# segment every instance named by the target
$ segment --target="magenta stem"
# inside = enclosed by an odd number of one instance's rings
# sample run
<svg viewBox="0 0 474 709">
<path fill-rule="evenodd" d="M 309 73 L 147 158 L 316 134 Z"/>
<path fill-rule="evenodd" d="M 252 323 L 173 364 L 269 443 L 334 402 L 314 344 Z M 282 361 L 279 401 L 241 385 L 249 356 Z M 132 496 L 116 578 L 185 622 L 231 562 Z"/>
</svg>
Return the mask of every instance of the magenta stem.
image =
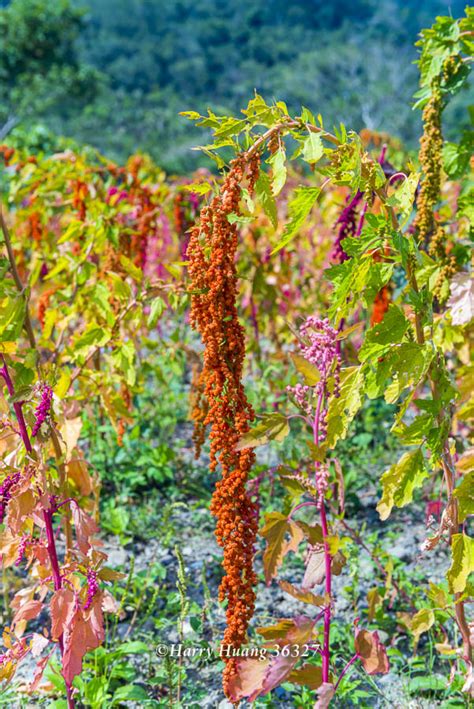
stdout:
<svg viewBox="0 0 474 709">
<path fill-rule="evenodd" d="M 359 656 L 357 652 L 349 661 L 343 669 L 337 681 L 335 687 L 335 691 L 343 678 L 351 667 L 359 658 Z"/>
<path fill-rule="evenodd" d="M 294 514 L 295 513 L 300 509 L 307 506 L 316 507 L 318 506 L 316 502 L 311 501 L 307 501 L 298 504 L 292 509 L 288 516 L 288 521 L 291 519 Z"/>
<path fill-rule="evenodd" d="M 359 237 L 361 234 L 365 218 L 366 213 L 368 208 L 368 204 L 364 202 L 361 212 L 358 225 L 355 236 Z"/>
<path fill-rule="evenodd" d="M 14 410 L 17 420 L 22 440 L 28 453 L 32 453 L 32 448 L 27 429 L 22 409 L 23 403 L 21 402 L 14 402 L 13 405 Z M 5 358 L 2 354 L 3 367 L 0 370 L 0 376 L 2 376 L 5 382 L 10 397 L 13 397 L 15 393 L 14 386 L 7 367 Z"/>
<path fill-rule="evenodd" d="M 47 541 L 47 547 L 51 565 L 54 587 L 56 591 L 62 587 L 62 583 L 60 569 L 55 540 L 53 524 L 53 514 L 56 508 L 52 503 L 50 498 L 50 508 L 43 511 Z M 32 453 L 32 447 L 22 409 L 23 402 L 14 402 L 13 407 L 18 423 L 22 440 L 28 453 Z M 15 393 L 13 382 L 10 376 L 4 356 L 2 354 L 3 367 L 0 368 L 0 374 L 3 378 L 7 387 L 10 397 L 13 397 Z M 68 709 L 74 709 L 75 705 L 72 695 L 72 688 L 70 684 L 65 681 L 66 687 Z M 62 658 L 64 654 L 64 646 L 62 637 L 59 637 L 59 644 Z"/>
<path fill-rule="evenodd" d="M 320 515 L 324 549 L 325 565 L 325 590 L 327 598 L 327 604 L 324 610 L 324 639 L 322 651 L 322 675 L 323 683 L 329 682 L 330 659 L 330 640 L 331 610 L 332 598 L 331 600 L 332 584 L 331 557 L 329 545 L 327 540 L 328 536 L 328 529 L 324 499 L 320 500 Z M 313 437 L 315 446 L 319 446 L 319 431 L 321 411 L 324 397 L 324 390 L 319 394 L 313 426 Z M 317 462 L 315 462 L 315 476 L 317 480 L 318 471 Z"/>
</svg>

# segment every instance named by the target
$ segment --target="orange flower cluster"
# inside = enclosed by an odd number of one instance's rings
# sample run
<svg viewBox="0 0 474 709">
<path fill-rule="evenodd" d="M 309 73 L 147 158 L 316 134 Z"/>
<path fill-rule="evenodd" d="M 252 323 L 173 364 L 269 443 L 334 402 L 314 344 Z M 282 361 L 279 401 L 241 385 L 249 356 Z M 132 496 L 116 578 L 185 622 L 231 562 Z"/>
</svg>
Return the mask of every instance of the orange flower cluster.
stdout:
<svg viewBox="0 0 474 709">
<path fill-rule="evenodd" d="M 178 234 L 182 235 L 184 232 L 186 227 L 186 223 L 183 205 L 182 206 L 183 199 L 183 195 L 179 192 L 175 195 L 174 202 L 173 212 L 174 216 L 174 222 L 175 228 Z"/>
<path fill-rule="evenodd" d="M 207 403 L 205 397 L 205 382 L 201 368 L 194 364 L 192 371 L 192 376 L 190 392 L 190 417 L 194 425 L 192 438 L 194 446 L 196 460 L 200 457 L 202 446 L 204 445 L 206 432 L 206 425 L 205 423 L 208 412 Z"/>
<path fill-rule="evenodd" d="M 131 243 L 131 251 L 134 256 L 134 264 L 141 268 L 145 267 L 149 233 L 155 228 L 156 210 L 145 187 L 140 187 L 136 190 L 132 189 L 131 194 L 135 196 L 135 202 L 140 214 L 138 219 L 137 230 L 133 233 Z"/>
<path fill-rule="evenodd" d="M 390 292 L 388 286 L 384 286 L 377 294 L 374 301 L 370 324 L 373 326 L 379 323 L 383 320 L 385 314 L 388 310 L 390 303 Z"/>
<path fill-rule="evenodd" d="M 28 215 L 28 224 L 29 230 L 31 237 L 35 242 L 39 243 L 42 237 L 43 231 L 41 216 L 37 210 Z"/>
<path fill-rule="evenodd" d="M 227 217 L 231 213 L 239 213 L 242 180 L 247 172 L 248 188 L 252 191 L 258 175 L 259 165 L 258 156 L 248 160 L 241 156 L 232 161 L 230 170 L 223 184 L 220 194 L 201 210 L 200 225 L 192 229 L 188 248 L 189 270 L 192 281 L 191 325 L 200 332 L 205 347 L 202 377 L 205 384 L 205 396 L 209 406 L 204 425 L 210 425 L 211 457 L 210 468 L 213 472 L 220 463 L 222 475 L 215 488 L 210 509 L 216 518 L 216 539 L 224 550 L 223 565 L 225 573 L 219 591 L 220 601 L 227 599 L 227 626 L 224 636 L 224 643 L 237 649 L 246 642 L 248 625 L 254 611 L 256 578 L 253 568 L 254 547 L 257 531 L 257 510 L 246 490 L 246 484 L 255 456 L 251 449 L 235 450 L 237 442 L 248 430 L 254 413 L 246 397 L 242 382 L 242 374 L 245 351 L 244 330 L 238 319 L 236 304 L 238 280 L 235 263 L 238 235 L 236 225 L 230 224 Z M 225 657 L 226 665 L 223 677 L 224 691 L 229 694 L 229 681 L 236 671 L 236 659 Z"/>
<path fill-rule="evenodd" d="M 73 184 L 73 201 L 72 199 L 73 206 L 78 212 L 78 216 L 81 221 L 84 221 L 86 217 L 86 204 L 85 200 L 88 195 L 89 191 L 87 184 L 79 180 L 75 180 Z"/>
<path fill-rule="evenodd" d="M 127 385 L 123 381 L 120 387 L 120 394 L 124 405 L 128 412 L 132 410 L 132 397 L 131 392 Z M 120 417 L 117 422 L 117 442 L 120 447 L 124 446 L 123 445 L 123 437 L 126 431 L 127 425 L 127 419 L 123 417 Z"/>
<path fill-rule="evenodd" d="M 38 300 L 37 307 L 37 317 L 43 330 L 45 323 L 45 318 L 47 310 L 49 306 L 51 296 L 53 295 L 56 289 L 53 287 L 43 292 Z"/>
</svg>

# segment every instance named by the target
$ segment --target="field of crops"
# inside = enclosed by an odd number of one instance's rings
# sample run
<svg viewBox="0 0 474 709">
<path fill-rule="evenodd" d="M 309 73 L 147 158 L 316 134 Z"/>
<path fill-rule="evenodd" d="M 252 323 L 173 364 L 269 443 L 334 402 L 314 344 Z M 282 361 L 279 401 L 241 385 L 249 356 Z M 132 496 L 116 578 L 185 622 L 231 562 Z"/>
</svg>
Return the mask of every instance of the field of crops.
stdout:
<svg viewBox="0 0 474 709">
<path fill-rule="evenodd" d="M 202 129 L 202 152 L 210 164 L 186 176 L 169 176 L 148 155 L 136 153 L 123 164 L 70 141 L 51 151 L 6 138 L 0 148 L 1 226 L 0 247 L 0 527 L 2 648 L 0 652 L 0 707 L 291 707 L 470 707 L 473 696 L 474 455 L 469 434 L 473 416 L 473 365 L 470 357 L 474 296 L 470 266 L 474 218 L 473 133 L 463 129 L 450 141 L 443 138 L 444 112 L 453 97 L 468 90 L 474 46 L 474 9 L 468 7 L 463 18 L 439 17 L 419 40 L 419 90 L 414 99 L 423 131 L 418 154 L 387 133 L 325 125 L 324 106 L 293 113 L 281 99 L 268 102 L 256 92 L 238 116 L 184 110 L 178 121 L 191 121 Z"/>
</svg>

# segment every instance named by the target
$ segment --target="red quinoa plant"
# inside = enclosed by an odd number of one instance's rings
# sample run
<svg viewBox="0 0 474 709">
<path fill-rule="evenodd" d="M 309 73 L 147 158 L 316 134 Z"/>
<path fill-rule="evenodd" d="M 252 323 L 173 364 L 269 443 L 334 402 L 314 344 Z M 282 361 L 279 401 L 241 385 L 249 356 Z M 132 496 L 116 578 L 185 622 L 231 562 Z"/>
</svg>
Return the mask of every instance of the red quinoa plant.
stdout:
<svg viewBox="0 0 474 709">
<path fill-rule="evenodd" d="M 106 584 L 120 576 L 106 565 L 107 558 L 97 537 L 97 501 L 99 486 L 78 446 L 82 411 L 96 401 L 115 425 L 119 438 L 125 424 L 131 420 L 131 394 L 137 384 L 136 353 L 144 333 L 154 328 L 162 310 L 175 302 L 179 289 L 176 279 L 164 267 L 175 247 L 179 258 L 179 245 L 168 238 L 167 225 L 173 199 L 159 172 L 142 157 L 131 160 L 125 168 L 102 164 L 72 150 L 46 159 L 30 158 L 10 149 L 2 149 L 8 183 L 9 214 L 1 213 L 2 246 L 0 300 L 0 380 L 2 392 L 0 506 L 0 551 L 4 569 L 16 568 L 26 572 L 24 587 L 10 600 L 13 617 L 3 633 L 4 649 L 0 656 L 0 680 L 11 680 L 19 663 L 30 652 L 37 660 L 37 670 L 28 690 L 32 692 L 39 686 L 46 665 L 58 647 L 69 707 L 75 706 L 73 680 L 81 671 L 83 655 L 104 641 L 103 613 L 117 610 Z M 27 623 L 35 620 L 35 632 L 27 631 Z"/>
<path fill-rule="evenodd" d="M 312 432 L 309 450 L 314 469 L 284 472 L 285 484 L 298 491 L 299 502 L 288 512 L 269 512 L 261 532 L 267 543 L 263 559 L 266 581 L 270 584 L 286 554 L 306 542 L 306 570 L 300 587 L 281 581 L 280 587 L 318 612 L 281 620 L 274 626 L 257 629 L 268 645 L 280 650 L 264 659 L 238 658 L 226 663 L 223 687 L 231 701 L 254 700 L 286 680 L 317 690 L 317 707 L 327 707 L 348 669 L 359 660 L 369 674 L 388 671 L 387 655 L 376 633 L 354 622 L 354 653 L 339 670 L 331 649 L 331 624 L 334 602 L 331 578 L 344 566 L 343 478 L 336 459 L 337 443 L 348 435 L 350 425 L 367 396 L 399 405 L 391 431 L 406 451 L 381 477 L 382 494 L 376 510 L 384 521 L 396 507 L 408 505 L 427 478 L 437 484 L 445 501 L 438 528 L 429 531 L 421 552 L 426 555 L 439 544 L 447 545 L 452 559 L 446 576 L 450 595 L 432 582 L 426 606 L 402 618 L 415 637 L 435 626 L 439 617 L 452 619 L 455 630 L 446 631 L 438 652 L 452 654 L 453 672 L 465 673 L 465 692 L 472 692 L 472 628 L 465 614 L 470 587 L 468 576 L 474 569 L 474 541 L 467 531 L 468 516 L 472 514 L 472 456 L 458 432 L 473 405 L 464 399 L 470 370 L 457 357 L 453 344 L 462 340 L 473 314 L 468 272 L 469 188 L 463 178 L 469 166 L 466 136 L 458 143 L 443 143 L 441 131 L 442 112 L 450 97 L 465 85 L 472 56 L 472 9 L 460 20 L 443 17 L 421 35 L 419 107 L 424 107 L 419 173 L 385 170 L 385 153 L 380 160 L 368 153 L 358 135 L 341 127 L 332 134 L 308 109 L 293 117 L 281 100 L 270 106 L 257 94 L 239 118 L 189 112 L 183 115 L 214 132 L 214 141 L 205 151 L 226 171 L 220 151 L 236 155 L 217 194 L 201 212 L 200 225 L 194 229 L 189 268 L 193 292 L 193 322 L 204 341 L 204 376 L 209 407 L 204 423 L 211 425 L 212 469 L 216 468 L 218 451 L 223 477 L 217 484 L 212 511 L 218 516 L 217 539 L 224 548 L 224 594 L 228 599 L 226 641 L 234 645 L 236 657 L 247 640 L 246 632 L 253 606 L 251 551 L 255 526 L 253 509 L 244 492 L 252 461 L 251 449 L 289 435 L 291 419 L 302 419 Z M 243 330 L 236 318 L 238 286 L 235 257 L 239 225 L 251 225 L 258 202 L 276 228 L 278 216 L 275 197 L 286 184 L 289 146 L 293 157 L 310 166 L 313 179 L 296 189 L 289 204 L 286 225 L 273 244 L 272 257 L 296 240 L 318 199 L 332 186 L 347 186 L 352 194 L 337 225 L 338 263 L 325 270 L 333 289 L 325 317 L 309 316 L 297 331 L 299 350 L 291 356 L 302 380 L 288 393 L 300 411 L 296 414 L 271 413 L 246 433 L 252 417 L 242 389 Z M 443 205 L 442 190 L 453 176 L 462 182 L 456 205 Z M 346 344 L 353 329 L 365 328 L 355 362 L 349 362 Z M 304 647 L 315 645 L 322 664 L 297 666 Z M 309 525 L 298 518 L 302 508 L 313 510 L 316 520 Z M 373 326 L 364 328 L 364 311 Z M 333 490 L 340 489 L 339 511 Z M 338 513 L 330 520 L 329 508 Z"/>
</svg>

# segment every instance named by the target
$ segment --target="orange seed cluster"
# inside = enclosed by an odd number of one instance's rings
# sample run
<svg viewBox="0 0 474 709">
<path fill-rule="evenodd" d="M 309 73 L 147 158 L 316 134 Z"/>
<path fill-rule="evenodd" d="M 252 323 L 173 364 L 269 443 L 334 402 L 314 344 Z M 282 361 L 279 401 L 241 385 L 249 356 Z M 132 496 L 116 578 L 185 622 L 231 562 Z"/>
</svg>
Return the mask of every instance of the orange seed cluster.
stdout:
<svg viewBox="0 0 474 709">
<path fill-rule="evenodd" d="M 210 425 L 211 472 L 220 464 L 221 478 L 216 484 L 210 509 L 217 519 L 215 532 L 218 543 L 223 549 L 223 567 L 225 573 L 220 586 L 219 595 L 221 601 L 227 599 L 227 625 L 224 636 L 224 644 L 237 648 L 246 642 L 248 625 L 254 611 L 256 578 L 253 568 L 254 545 L 257 533 L 257 511 L 246 490 L 246 483 L 255 456 L 251 449 L 235 450 L 237 442 L 248 430 L 254 413 L 246 397 L 242 382 L 242 374 L 245 351 L 244 330 L 238 319 L 236 303 L 238 281 L 235 263 L 238 235 L 236 225 L 228 223 L 228 214 L 240 212 L 241 183 L 246 171 L 249 191 L 252 191 L 258 175 L 259 161 L 257 156 L 249 161 L 240 156 L 233 161 L 220 193 L 201 212 L 200 224 L 192 229 L 188 248 L 189 270 L 192 281 L 191 325 L 200 332 L 205 347 L 202 376 L 208 408 L 203 425 Z M 228 695 L 229 681 L 236 671 L 236 659 L 225 657 L 226 665 L 223 677 L 224 689 Z"/>
</svg>

